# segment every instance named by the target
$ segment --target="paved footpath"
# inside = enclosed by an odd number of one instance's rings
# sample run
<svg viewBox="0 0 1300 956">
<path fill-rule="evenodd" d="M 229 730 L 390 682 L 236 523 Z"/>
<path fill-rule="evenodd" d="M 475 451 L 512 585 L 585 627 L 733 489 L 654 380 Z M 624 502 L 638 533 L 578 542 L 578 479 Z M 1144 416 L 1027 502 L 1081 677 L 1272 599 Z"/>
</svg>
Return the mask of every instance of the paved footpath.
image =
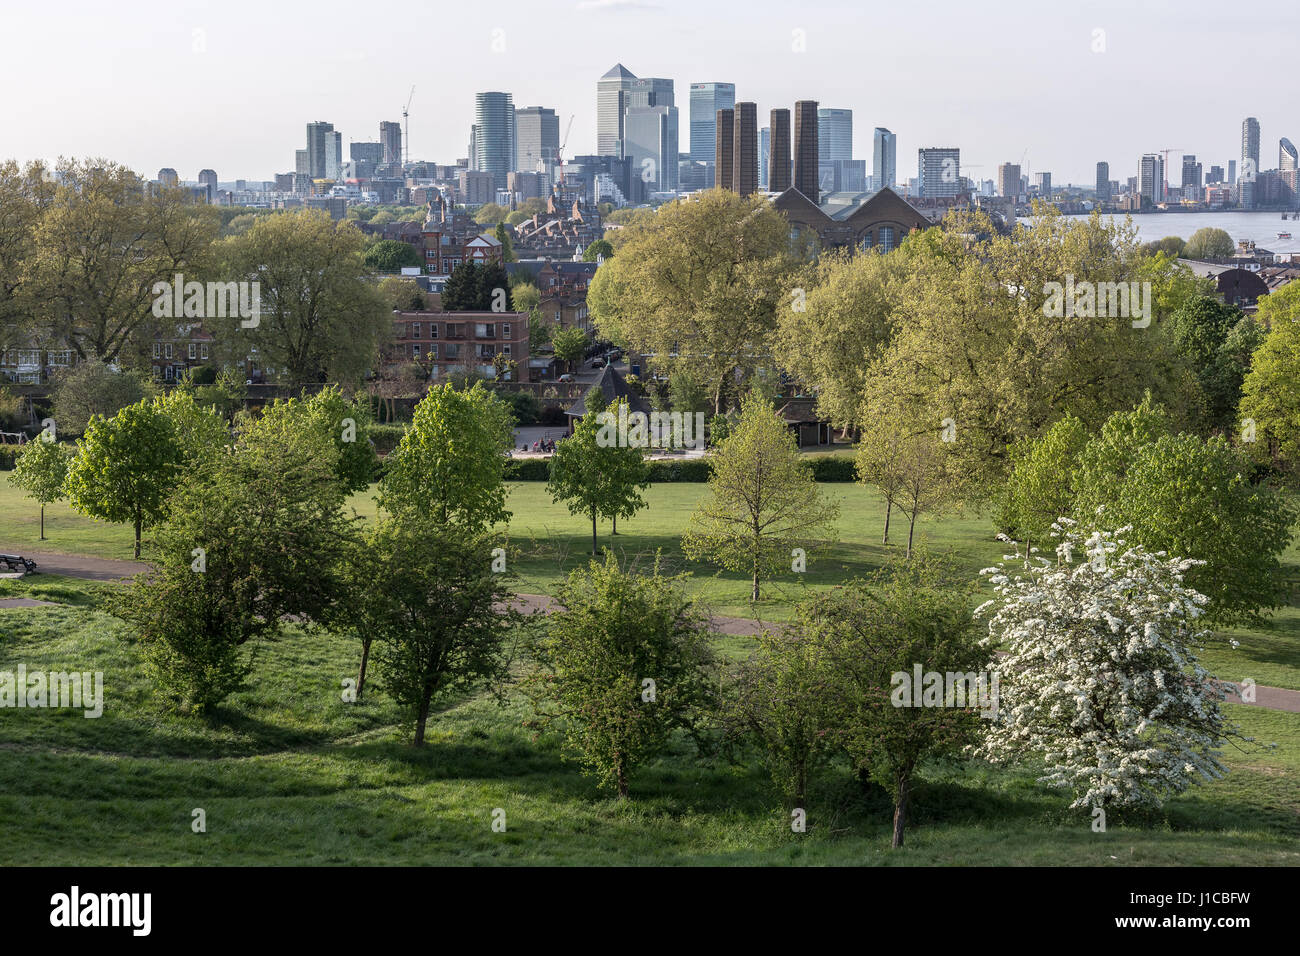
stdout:
<svg viewBox="0 0 1300 956">
<path fill-rule="evenodd" d="M 22 554 L 37 562 L 39 572 L 101 581 L 118 580 L 147 570 L 147 565 L 141 562 L 18 550 Z M 1263 686 L 1256 686 L 1256 707 L 1300 714 L 1300 691 Z M 712 616 L 710 620 L 711 629 L 716 633 L 731 635 L 755 635 L 766 629 L 779 629 L 780 623 L 762 622 L 748 618 L 725 616 Z M 526 613 L 550 613 L 556 606 L 554 599 L 546 595 L 519 594 L 517 606 Z M 49 602 L 33 602 L 29 599 L 0 600 L 0 608 L 40 606 Z M 1226 699 L 1230 702 L 1241 703 L 1239 695 L 1229 694 Z M 0 553 L 15 553 L 1 545 Z"/>
</svg>

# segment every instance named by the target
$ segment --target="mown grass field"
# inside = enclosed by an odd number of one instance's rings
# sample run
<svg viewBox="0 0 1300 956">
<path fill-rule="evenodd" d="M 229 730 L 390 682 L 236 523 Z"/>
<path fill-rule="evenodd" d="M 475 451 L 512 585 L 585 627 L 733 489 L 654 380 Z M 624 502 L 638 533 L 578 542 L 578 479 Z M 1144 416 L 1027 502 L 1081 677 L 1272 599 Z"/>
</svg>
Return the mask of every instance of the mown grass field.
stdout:
<svg viewBox="0 0 1300 956">
<path fill-rule="evenodd" d="M 915 796 L 913 824 L 902 851 L 889 850 L 890 799 L 877 788 L 864 793 L 845 766 L 831 767 L 818 781 L 809 799 L 807 834 L 792 834 L 779 798 L 752 754 L 741 765 L 699 757 L 685 744 L 632 775 L 632 800 L 620 804 L 580 774 L 549 735 L 535 739 L 522 726 L 527 706 L 511 693 L 501 706 L 486 692 L 450 703 L 431 722 L 429 747 L 417 753 L 395 705 L 376 689 L 357 705 L 341 701 L 340 682 L 355 671 L 359 648 L 340 637 L 295 634 L 257 649 L 257 669 L 249 686 L 207 719 L 174 716 L 158 708 L 125 627 L 93 606 L 107 585 L 40 576 L 4 584 L 3 596 L 25 595 L 56 602 L 56 607 L 0 610 L 0 668 L 103 670 L 107 704 L 99 720 L 68 711 L 0 710 L 0 865 L 28 865 L 37 846 L 42 864 L 496 864 L 1249 865 L 1300 865 L 1300 715 L 1229 705 L 1231 715 L 1252 735 L 1277 747 L 1227 751 L 1231 774 L 1170 801 L 1158 818 L 1110 822 L 1106 833 L 1092 833 L 1087 817 L 1065 812 L 1068 799 L 1036 783 L 1031 769 L 1004 770 L 958 760 L 927 765 Z M 192 810 L 205 810 L 207 833 L 191 831 Z M 492 831 L 492 812 L 505 811 L 507 831 Z"/>
</svg>

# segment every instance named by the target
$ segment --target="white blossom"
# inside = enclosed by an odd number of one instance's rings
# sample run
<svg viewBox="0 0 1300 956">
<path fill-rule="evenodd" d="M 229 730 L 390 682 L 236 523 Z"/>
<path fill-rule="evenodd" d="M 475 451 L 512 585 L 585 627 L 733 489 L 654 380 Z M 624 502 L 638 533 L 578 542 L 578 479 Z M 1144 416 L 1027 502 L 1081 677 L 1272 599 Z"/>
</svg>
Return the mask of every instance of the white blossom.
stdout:
<svg viewBox="0 0 1300 956">
<path fill-rule="evenodd" d="M 1192 563 L 1130 545 L 1116 532 L 1093 530 L 1085 536 L 1064 518 L 1056 523 L 1058 567 L 1025 567 L 1025 575 L 1010 576 L 1006 565 L 983 569 L 997 596 L 977 612 L 988 621 L 989 639 L 1007 655 L 997 665 L 1001 676 L 999 708 L 976 752 L 995 762 L 1037 757 L 1047 765 L 1041 781 L 1073 792 L 1072 807 L 1152 803 L 1186 789 L 1194 779 L 1212 780 L 1227 772 L 1218 755 L 1225 737 L 1240 735 L 1221 713 L 1225 687 L 1199 664 L 1196 652 L 1208 634 L 1197 623 L 1208 599 L 1182 584 L 1182 574 Z M 1093 565 L 1094 555 L 1103 555 L 1106 562 Z M 1088 556 L 1074 564 L 1075 554 Z"/>
</svg>

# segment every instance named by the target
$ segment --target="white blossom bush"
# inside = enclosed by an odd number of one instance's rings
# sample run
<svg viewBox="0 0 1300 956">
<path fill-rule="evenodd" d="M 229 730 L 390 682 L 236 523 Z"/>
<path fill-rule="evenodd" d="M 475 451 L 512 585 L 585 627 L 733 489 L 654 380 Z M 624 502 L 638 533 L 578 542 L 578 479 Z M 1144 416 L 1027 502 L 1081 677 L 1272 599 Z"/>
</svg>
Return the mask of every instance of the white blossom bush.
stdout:
<svg viewBox="0 0 1300 956">
<path fill-rule="evenodd" d="M 1242 736 L 1226 719 L 1219 704 L 1234 685 L 1220 683 L 1200 665 L 1195 652 L 1208 632 L 1197 623 L 1204 615 L 1207 597 L 1182 584 L 1184 573 L 1199 562 L 1149 552 L 1121 537 L 1129 528 L 1083 534 L 1070 519 L 1060 519 L 1051 527 L 1058 542 L 1056 563 L 1031 552 L 1027 558 L 1008 554 L 1000 566 L 984 569 L 998 596 L 975 612 L 988 620 L 989 641 L 1008 655 L 995 663 L 1000 676 L 1000 700 L 977 753 L 995 763 L 1038 757 L 1047 765 L 1042 782 L 1074 792 L 1072 807 L 1160 805 L 1164 797 L 1182 792 L 1197 780 L 1212 780 L 1227 773 L 1218 756 L 1225 738 Z"/>
</svg>

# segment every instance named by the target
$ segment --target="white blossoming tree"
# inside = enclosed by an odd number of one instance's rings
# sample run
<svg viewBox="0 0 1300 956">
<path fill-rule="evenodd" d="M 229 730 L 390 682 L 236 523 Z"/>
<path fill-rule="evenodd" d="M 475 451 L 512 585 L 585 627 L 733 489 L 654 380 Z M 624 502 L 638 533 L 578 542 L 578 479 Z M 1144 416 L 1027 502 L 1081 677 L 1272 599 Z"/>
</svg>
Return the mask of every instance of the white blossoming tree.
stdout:
<svg viewBox="0 0 1300 956">
<path fill-rule="evenodd" d="M 976 612 L 988 619 L 990 640 L 1008 655 L 995 664 L 1000 675 L 999 707 L 977 752 L 994 762 L 1039 758 L 1046 766 L 1042 782 L 1074 792 L 1073 807 L 1160 805 L 1164 797 L 1186 790 L 1197 779 L 1212 780 L 1227 772 L 1218 755 L 1225 738 L 1242 736 L 1225 718 L 1220 705 L 1226 688 L 1198 664 L 1195 652 L 1207 632 L 1198 624 L 1208 599 L 1183 584 L 1184 573 L 1197 562 L 1146 551 L 1121 537 L 1129 529 L 1083 533 L 1067 518 L 1051 526 L 1058 542 L 1056 563 L 1033 554 L 1031 562 L 1010 554 L 1000 566 L 984 569 L 999 596 Z"/>
</svg>

